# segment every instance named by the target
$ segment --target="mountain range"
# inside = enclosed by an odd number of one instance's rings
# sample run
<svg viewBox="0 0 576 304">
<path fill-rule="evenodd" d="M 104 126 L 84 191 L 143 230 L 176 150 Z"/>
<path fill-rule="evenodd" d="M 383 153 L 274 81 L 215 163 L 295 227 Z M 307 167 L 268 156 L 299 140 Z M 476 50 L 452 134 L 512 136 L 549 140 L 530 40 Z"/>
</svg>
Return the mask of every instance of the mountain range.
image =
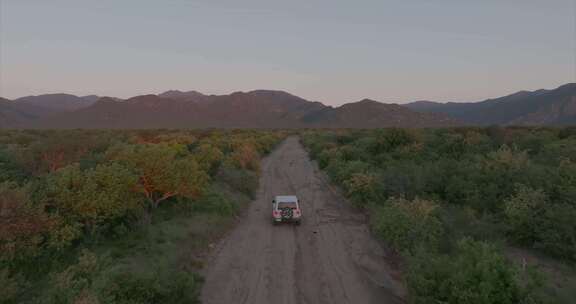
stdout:
<svg viewBox="0 0 576 304">
<path fill-rule="evenodd" d="M 12 101 L 0 97 L 0 128 L 15 127 L 31 127 L 36 122 L 43 118 L 60 113 L 78 110 L 82 108 L 88 107 L 97 101 L 100 97 L 93 95 L 80 97 L 69 94 L 45 94 L 37 96 L 28 96 L 19 98 Z"/>
<path fill-rule="evenodd" d="M 557 125 L 576 124 L 576 83 L 570 83 L 553 90 L 523 91 L 506 96 L 479 102 L 443 103 L 428 101 L 419 101 L 401 105 L 384 103 L 367 99 L 334 107 L 301 98 L 283 91 L 259 90 L 221 95 L 206 95 L 196 91 L 169 91 L 155 95 L 141 95 L 124 100 L 109 97 L 87 96 L 76 96 L 68 94 L 50 94 L 24 97 L 13 100 L 0 98 L 0 128 L 232 128 L 339 128 L 418 127 L 439 127 L 461 125 Z"/>
<path fill-rule="evenodd" d="M 563 125 L 576 124 L 576 83 L 570 83 L 551 90 L 522 91 L 502 97 L 473 103 L 458 103 L 452 102 L 442 103 L 427 101 L 419 101 L 403 105 L 413 110 L 425 113 L 445 114 L 466 124 L 477 125 Z"/>
</svg>

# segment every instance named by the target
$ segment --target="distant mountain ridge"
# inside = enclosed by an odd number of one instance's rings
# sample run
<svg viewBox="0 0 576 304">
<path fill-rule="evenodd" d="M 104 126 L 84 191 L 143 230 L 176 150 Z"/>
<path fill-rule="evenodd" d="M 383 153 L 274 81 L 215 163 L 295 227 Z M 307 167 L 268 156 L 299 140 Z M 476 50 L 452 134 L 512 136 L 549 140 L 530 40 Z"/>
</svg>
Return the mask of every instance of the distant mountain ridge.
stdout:
<svg viewBox="0 0 576 304">
<path fill-rule="evenodd" d="M 35 118 L 31 114 L 14 107 L 12 105 L 13 102 L 7 99 L 0 97 L 0 128 L 17 127 L 24 126 Z"/>
<path fill-rule="evenodd" d="M 18 120 L 14 119 L 0 127 L 35 128 L 250 128 L 292 128 L 325 127 L 366 128 L 395 126 L 434 127 L 454 125 L 455 121 L 438 114 L 419 113 L 397 105 L 380 103 L 375 101 L 363 101 L 334 108 L 318 102 L 310 101 L 283 91 L 265 90 L 256 90 L 248 92 L 235 92 L 228 95 L 205 95 L 195 91 L 184 92 L 180 91 L 169 91 L 156 95 L 142 95 L 123 100 L 111 98 L 101 98 L 91 104 L 65 95 L 66 99 L 74 99 L 76 109 L 55 111 L 45 115 L 36 115 L 31 119 Z M 13 105 L 25 105 L 39 107 L 38 103 L 31 104 L 28 99 L 6 102 Z M 69 104 L 61 101 L 55 104 Z M 0 113 L 8 112 L 0 108 Z"/>
<path fill-rule="evenodd" d="M 15 105 L 25 105 L 39 107 L 46 109 L 48 111 L 60 112 L 61 111 L 73 111 L 90 105 L 97 101 L 99 97 L 95 95 L 90 95 L 81 97 L 69 94 L 45 94 L 43 95 L 22 97 L 15 100 L 14 99 Z"/>
<path fill-rule="evenodd" d="M 481 125 L 557 125 L 576 124 L 576 83 L 569 83 L 552 90 L 522 91 L 502 97 L 473 103 L 442 103 L 426 101 L 418 101 L 404 105 L 410 109 L 425 113 L 445 114 L 466 124 Z"/>
<path fill-rule="evenodd" d="M 420 113 L 413 111 L 407 111 L 407 108 L 397 104 L 385 104 L 369 99 L 365 99 L 357 102 L 345 104 L 339 107 L 334 108 L 328 107 L 322 110 L 307 115 L 304 120 L 314 126 L 322 127 L 363 128 L 400 127 L 436 127 L 453 125 L 457 124 L 456 120 L 451 119 L 444 115 L 424 113 Z"/>
<path fill-rule="evenodd" d="M 53 94 L 25 97 L 14 100 L 0 99 L 0 128 L 368 128 L 391 127 L 441 127 L 459 125 L 555 125 L 576 124 L 576 83 L 571 83 L 552 90 L 522 91 L 502 97 L 474 103 L 441 103 L 429 101 L 419 101 L 403 105 L 382 103 L 374 100 L 366 99 L 337 107 L 327 106 L 319 102 L 310 101 L 283 91 L 267 90 L 258 90 L 246 92 L 236 92 L 226 95 L 206 95 L 196 91 L 168 91 L 155 95 L 142 95 L 123 100 L 111 97 L 100 98 L 94 95 L 80 97 L 68 94 Z"/>
</svg>

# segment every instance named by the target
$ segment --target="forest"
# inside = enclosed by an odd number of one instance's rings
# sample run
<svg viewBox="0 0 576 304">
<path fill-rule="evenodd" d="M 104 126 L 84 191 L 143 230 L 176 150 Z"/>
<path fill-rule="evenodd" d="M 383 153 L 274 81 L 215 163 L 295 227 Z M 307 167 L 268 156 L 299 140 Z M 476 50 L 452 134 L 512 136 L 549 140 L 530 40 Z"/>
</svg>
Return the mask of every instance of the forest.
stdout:
<svg viewBox="0 0 576 304">
<path fill-rule="evenodd" d="M 373 129 L 245 130 L 0 130 L 0 303 L 81 303 L 85 304 L 174 303 L 198 303 L 202 277 L 199 272 L 212 245 L 237 223 L 237 217 L 256 196 L 261 159 L 289 135 L 297 135 L 319 167 L 353 204 L 367 215 L 373 234 L 395 254 L 403 271 L 409 303 L 571 303 L 576 296 L 576 128 L 467 127 L 430 129 Z"/>
<path fill-rule="evenodd" d="M 201 278 L 197 272 L 203 262 L 203 256 L 212 242 L 231 226 L 242 205 L 250 202 L 257 188 L 260 159 L 286 136 L 283 131 L 153 130 L 130 131 L 80 130 L 55 131 L 41 130 L 2 130 L 0 134 L 0 303 L 197 303 Z"/>
<path fill-rule="evenodd" d="M 489 127 L 485 128 L 342 130 L 325 131 L 309 130 L 303 136 L 303 142 L 319 166 L 358 208 L 363 208 L 368 215 L 373 233 L 394 250 L 403 262 L 410 303 L 572 303 L 576 296 L 576 176 L 576 128 L 541 128 Z"/>
</svg>

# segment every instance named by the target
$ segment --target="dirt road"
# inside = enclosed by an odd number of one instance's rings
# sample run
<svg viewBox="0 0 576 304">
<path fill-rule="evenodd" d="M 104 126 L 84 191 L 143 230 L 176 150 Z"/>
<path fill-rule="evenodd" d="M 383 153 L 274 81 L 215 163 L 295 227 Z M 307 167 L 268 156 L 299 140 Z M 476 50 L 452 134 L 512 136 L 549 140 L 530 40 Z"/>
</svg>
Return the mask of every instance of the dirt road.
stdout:
<svg viewBox="0 0 576 304">
<path fill-rule="evenodd" d="M 217 245 L 214 256 L 205 272 L 206 280 L 202 293 L 202 301 L 206 304 L 244 303 L 249 304 L 290 304 L 295 303 L 326 304 L 349 303 L 355 304 L 372 303 L 403 303 L 401 297 L 404 292 L 394 273 L 386 262 L 387 257 L 380 244 L 371 237 L 363 214 L 353 209 L 343 197 L 333 190 L 311 161 L 296 137 L 290 137 L 263 161 L 259 192 L 256 200 L 252 203 L 236 229 Z M 286 225 L 273 226 L 271 220 L 271 201 L 275 195 L 294 194 L 299 196 L 304 215 L 302 226 Z"/>
</svg>

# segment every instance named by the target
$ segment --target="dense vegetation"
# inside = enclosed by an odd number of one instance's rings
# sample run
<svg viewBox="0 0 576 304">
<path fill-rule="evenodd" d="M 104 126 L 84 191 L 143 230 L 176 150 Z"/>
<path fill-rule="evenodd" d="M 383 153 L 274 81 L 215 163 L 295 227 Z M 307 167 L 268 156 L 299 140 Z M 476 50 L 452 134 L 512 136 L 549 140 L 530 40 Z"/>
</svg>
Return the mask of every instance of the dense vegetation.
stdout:
<svg viewBox="0 0 576 304">
<path fill-rule="evenodd" d="M 397 129 L 324 131 L 307 131 L 302 140 L 313 156 L 335 183 L 339 184 L 353 202 L 369 212 L 374 231 L 403 257 L 407 268 L 406 279 L 410 293 L 410 301 L 414 303 L 512 303 L 571 302 L 576 296 L 576 284 L 573 278 L 558 284 L 544 283 L 542 274 L 528 265 L 518 265 L 508 254 L 510 248 L 521 248 L 527 252 L 566 265 L 572 274 L 576 255 L 576 129 L 516 128 L 491 127 L 423 130 Z"/>
<path fill-rule="evenodd" d="M 196 303 L 201 279 L 195 272 L 202 262 L 201 256 L 212 240 L 228 226 L 241 205 L 249 201 L 256 189 L 260 158 L 283 138 L 283 132 L 247 131 L 180 131 L 160 130 L 138 131 L 52 131 L 17 130 L 0 132 L 0 303 Z"/>
<path fill-rule="evenodd" d="M 255 195 L 260 158 L 285 136 L 283 132 L 251 131 L 187 131 L 165 130 L 131 131 L 55 131 L 15 130 L 0 132 L 0 303 L 196 303 L 202 279 L 196 272 L 210 243 L 232 225 L 232 216 Z M 575 263 L 576 255 L 576 129 L 516 128 L 495 127 L 422 130 L 394 129 L 366 130 L 306 131 L 302 138 L 314 158 L 355 204 L 369 212 L 373 231 L 403 257 L 411 303 L 571 303 L 576 295 Z M 562 265 L 567 272 L 558 275 L 558 266 L 537 271 L 511 254 L 515 249 L 553 265 Z"/>
</svg>

